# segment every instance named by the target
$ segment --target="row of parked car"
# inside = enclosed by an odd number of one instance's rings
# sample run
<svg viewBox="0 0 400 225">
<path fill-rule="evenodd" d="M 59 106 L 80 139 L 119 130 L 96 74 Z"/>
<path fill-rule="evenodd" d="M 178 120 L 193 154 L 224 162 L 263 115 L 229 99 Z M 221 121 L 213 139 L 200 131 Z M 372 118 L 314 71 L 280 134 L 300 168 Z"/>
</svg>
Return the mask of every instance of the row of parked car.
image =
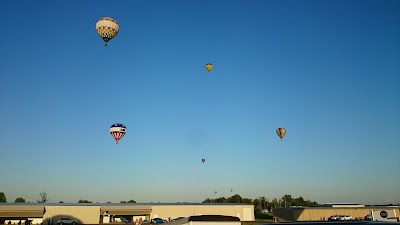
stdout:
<svg viewBox="0 0 400 225">
<path fill-rule="evenodd" d="M 353 217 L 349 215 L 334 215 L 330 217 L 329 216 L 329 220 L 334 221 L 344 221 L 353 220 Z"/>
</svg>

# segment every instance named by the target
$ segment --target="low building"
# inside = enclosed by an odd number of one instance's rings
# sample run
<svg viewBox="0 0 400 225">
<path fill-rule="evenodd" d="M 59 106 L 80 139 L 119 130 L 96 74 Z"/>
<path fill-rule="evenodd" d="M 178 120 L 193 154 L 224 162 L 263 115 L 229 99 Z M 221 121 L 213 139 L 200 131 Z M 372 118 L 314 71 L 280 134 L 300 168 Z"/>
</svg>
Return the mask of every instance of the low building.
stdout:
<svg viewBox="0 0 400 225">
<path fill-rule="evenodd" d="M 338 215 L 347 215 L 351 216 L 355 220 L 362 220 L 366 218 L 366 216 L 370 214 L 370 210 L 376 210 L 395 209 L 398 216 L 399 214 L 399 207 L 387 206 L 376 206 L 344 205 L 336 205 L 332 206 L 312 207 L 279 208 L 274 209 L 273 213 L 274 217 L 287 221 L 327 221 L 331 216 Z"/>
<path fill-rule="evenodd" d="M 41 224 L 49 225 L 56 224 L 61 217 L 67 217 L 75 221 L 79 224 L 94 224 L 124 221 L 132 222 L 137 221 L 149 221 L 154 218 L 161 218 L 168 220 L 180 217 L 186 217 L 204 215 L 219 215 L 236 217 L 243 221 L 254 221 L 254 206 L 245 204 L 229 204 L 207 203 L 154 203 L 156 204 L 135 203 L 131 204 L 127 203 L 108 203 L 104 204 L 100 203 L 32 203 L 4 203 L 0 205 L 0 225 L 8 221 L 12 223 L 21 220 L 22 225 L 28 220 L 32 221 L 32 225 L 41 221 Z"/>
</svg>

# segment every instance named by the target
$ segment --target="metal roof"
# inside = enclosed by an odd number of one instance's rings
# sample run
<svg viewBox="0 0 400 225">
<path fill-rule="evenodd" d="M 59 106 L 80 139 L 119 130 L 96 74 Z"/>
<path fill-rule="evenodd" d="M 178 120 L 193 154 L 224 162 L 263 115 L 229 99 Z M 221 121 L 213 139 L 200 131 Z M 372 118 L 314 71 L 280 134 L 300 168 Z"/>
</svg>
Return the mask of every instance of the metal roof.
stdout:
<svg viewBox="0 0 400 225">
<path fill-rule="evenodd" d="M 21 203 L 17 203 L 19 204 L 0 204 L 0 211 L 22 211 L 20 210 L 27 211 L 39 211 L 43 212 L 45 206 L 43 205 L 32 205 Z"/>
<path fill-rule="evenodd" d="M 151 203 L 0 203 L 0 206 L 4 205 L 9 206 L 14 205 L 23 206 L 27 205 L 32 206 L 43 206 L 41 207 L 48 206 L 148 206 L 169 205 L 173 206 L 182 205 L 214 205 L 218 206 L 225 205 L 248 205 L 250 204 L 240 203 L 191 203 L 187 202 L 167 203 L 155 203 L 149 202 Z"/>
</svg>

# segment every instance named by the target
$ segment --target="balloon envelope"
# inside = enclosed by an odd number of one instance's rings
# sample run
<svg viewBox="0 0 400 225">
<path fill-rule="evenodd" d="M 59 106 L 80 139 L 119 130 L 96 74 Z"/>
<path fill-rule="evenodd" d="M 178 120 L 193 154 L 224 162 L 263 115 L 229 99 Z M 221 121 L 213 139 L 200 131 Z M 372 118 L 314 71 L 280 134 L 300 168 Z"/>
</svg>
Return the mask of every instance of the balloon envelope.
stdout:
<svg viewBox="0 0 400 225">
<path fill-rule="evenodd" d="M 284 128 L 278 128 L 276 131 L 277 134 L 281 139 L 282 140 L 286 133 L 286 129 Z"/>
<path fill-rule="evenodd" d="M 209 73 L 211 71 L 213 67 L 211 63 L 207 63 L 205 66 L 205 67 L 208 71 Z"/>
<path fill-rule="evenodd" d="M 119 26 L 118 22 L 114 19 L 109 17 L 103 17 L 98 20 L 96 24 L 96 30 L 98 34 L 105 42 L 105 46 L 107 46 L 107 43 L 117 35 L 119 31 Z"/>
<path fill-rule="evenodd" d="M 118 144 L 118 142 L 125 134 L 127 130 L 125 125 L 120 123 L 114 123 L 110 128 L 110 133 L 115 140 L 116 140 L 116 144 Z"/>
</svg>

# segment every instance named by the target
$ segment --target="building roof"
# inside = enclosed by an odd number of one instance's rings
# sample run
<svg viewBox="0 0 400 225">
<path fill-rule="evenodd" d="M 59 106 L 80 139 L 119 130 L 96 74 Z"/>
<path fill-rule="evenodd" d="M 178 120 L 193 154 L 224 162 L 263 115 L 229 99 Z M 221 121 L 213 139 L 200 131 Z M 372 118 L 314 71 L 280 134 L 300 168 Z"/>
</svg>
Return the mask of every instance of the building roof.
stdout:
<svg viewBox="0 0 400 225">
<path fill-rule="evenodd" d="M 175 203 L 0 203 L 0 206 L 5 205 L 11 206 L 12 205 L 18 205 L 18 207 L 26 205 L 35 206 L 43 206 L 41 207 L 48 206 L 158 206 L 158 205 L 162 206 L 166 206 L 171 205 L 171 206 L 184 205 L 214 205 L 218 206 L 225 205 L 247 205 L 249 204 L 239 203 L 196 203 L 182 202 L 179 202 Z"/>
</svg>

